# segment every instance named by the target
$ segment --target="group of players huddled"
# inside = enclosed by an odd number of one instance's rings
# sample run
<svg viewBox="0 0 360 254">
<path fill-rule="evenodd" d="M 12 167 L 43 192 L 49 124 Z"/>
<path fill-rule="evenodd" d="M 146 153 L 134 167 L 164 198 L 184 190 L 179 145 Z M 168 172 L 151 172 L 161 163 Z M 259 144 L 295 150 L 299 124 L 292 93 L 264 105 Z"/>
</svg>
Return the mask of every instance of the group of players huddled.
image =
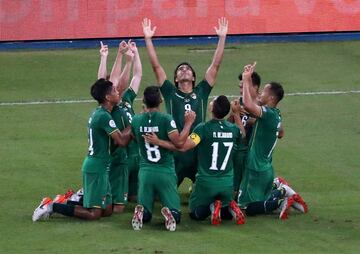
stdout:
<svg viewBox="0 0 360 254">
<path fill-rule="evenodd" d="M 33 221 L 49 218 L 52 212 L 88 220 L 93 220 L 116 213 L 122 213 L 128 200 L 137 202 L 131 223 L 134 230 L 141 230 L 143 223 L 151 221 L 155 199 L 159 199 L 162 205 L 161 213 L 165 220 L 166 230 L 174 231 L 181 218 L 181 209 L 178 187 L 187 176 L 193 183 L 189 203 L 190 217 L 195 220 L 204 220 L 210 216 L 212 225 L 219 225 L 222 219 L 233 219 L 238 225 L 245 224 L 245 215 L 278 213 L 280 219 L 287 219 L 291 207 L 305 214 L 308 208 L 301 196 L 293 190 L 283 178 L 274 176 L 272 156 L 277 140 L 283 136 L 280 110 L 276 107 L 285 94 L 282 86 L 276 82 L 266 83 L 260 94 L 259 89 L 261 81 L 260 76 L 254 70 L 256 63 L 246 65 L 239 76 L 240 84 L 240 98 L 230 102 L 225 95 L 216 96 L 208 105 L 208 99 L 215 82 L 223 56 L 228 26 L 227 18 L 220 18 L 215 31 L 219 38 L 215 53 L 203 79 L 196 85 L 196 74 L 191 65 L 185 62 L 179 64 L 175 69 L 173 82 L 169 80 L 163 68 L 160 64 L 152 41 L 156 28 L 151 26 L 151 21 L 145 17 L 142 24 L 146 47 L 158 85 L 145 87 L 143 97 L 143 111 L 139 114 L 134 113 L 133 104 L 138 92 L 142 76 L 142 67 L 136 43 L 121 41 L 110 77 L 106 70 L 108 47 L 101 43 L 98 79 L 91 87 L 91 95 L 99 104 L 90 117 L 88 123 L 88 153 L 82 165 L 83 188 L 75 193 L 71 189 L 63 195 L 57 195 L 53 200 L 46 196 L 35 210 L 32 217 Z M 161 113 L 160 106 L 164 99 L 167 113 Z M 211 114 L 211 120 L 206 121 L 206 108 Z M 125 55 L 125 65 L 122 69 L 122 59 Z M 133 75 L 129 85 L 131 67 Z"/>
</svg>

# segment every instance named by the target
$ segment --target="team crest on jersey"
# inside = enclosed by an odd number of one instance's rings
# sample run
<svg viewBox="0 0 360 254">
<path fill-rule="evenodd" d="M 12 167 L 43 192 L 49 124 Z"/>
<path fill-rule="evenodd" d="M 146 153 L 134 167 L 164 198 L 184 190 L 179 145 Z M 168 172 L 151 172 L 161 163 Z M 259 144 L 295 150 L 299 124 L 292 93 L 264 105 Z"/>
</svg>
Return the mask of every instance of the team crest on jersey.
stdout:
<svg viewBox="0 0 360 254">
<path fill-rule="evenodd" d="M 176 128 L 176 124 L 174 120 L 173 119 L 170 123 L 171 127 Z"/>
<path fill-rule="evenodd" d="M 195 100 L 197 97 L 195 93 L 192 93 L 191 96 L 191 98 Z"/>
<path fill-rule="evenodd" d="M 116 124 L 115 124 L 114 120 L 110 120 L 109 122 L 109 126 L 113 128 L 116 128 Z"/>
</svg>

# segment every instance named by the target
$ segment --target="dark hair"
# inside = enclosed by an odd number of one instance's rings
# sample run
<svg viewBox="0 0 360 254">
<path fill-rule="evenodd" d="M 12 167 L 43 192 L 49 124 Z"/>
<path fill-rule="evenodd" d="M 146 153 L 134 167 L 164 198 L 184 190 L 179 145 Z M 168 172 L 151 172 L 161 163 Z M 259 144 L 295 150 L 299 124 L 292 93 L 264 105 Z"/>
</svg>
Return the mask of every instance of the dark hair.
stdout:
<svg viewBox="0 0 360 254">
<path fill-rule="evenodd" d="M 219 95 L 213 102 L 213 109 L 212 111 L 215 117 L 219 119 L 221 119 L 223 118 L 229 113 L 230 109 L 230 103 L 227 97 L 223 95 Z"/>
<path fill-rule="evenodd" d="M 143 95 L 143 101 L 145 105 L 149 108 L 154 108 L 159 106 L 162 101 L 160 92 L 160 88 L 157 86 L 149 86 L 145 88 Z"/>
<path fill-rule="evenodd" d="M 253 72 L 251 76 L 253 86 L 257 86 L 259 89 L 261 84 L 261 79 L 260 75 L 256 72 Z M 238 78 L 241 82 L 242 78 L 242 73 L 240 73 L 238 77 Z"/>
<path fill-rule="evenodd" d="M 183 62 L 181 63 L 175 68 L 174 73 L 174 83 L 177 88 L 178 86 L 178 82 L 176 81 L 176 77 L 178 68 L 182 65 L 187 65 L 192 71 L 194 79 L 192 82 L 192 85 L 194 88 L 196 79 L 196 74 L 194 70 L 190 64 L 186 62 Z"/>
<path fill-rule="evenodd" d="M 273 95 L 276 96 L 277 102 L 280 102 L 284 96 L 284 92 L 283 88 L 281 84 L 277 82 L 273 82 L 273 81 L 269 83 L 270 85 L 270 89 Z"/>
<path fill-rule="evenodd" d="M 113 84 L 112 82 L 104 79 L 98 79 L 91 87 L 90 92 L 91 96 L 100 104 L 104 102 L 105 102 L 106 96 L 107 95 L 111 93 Z"/>
</svg>

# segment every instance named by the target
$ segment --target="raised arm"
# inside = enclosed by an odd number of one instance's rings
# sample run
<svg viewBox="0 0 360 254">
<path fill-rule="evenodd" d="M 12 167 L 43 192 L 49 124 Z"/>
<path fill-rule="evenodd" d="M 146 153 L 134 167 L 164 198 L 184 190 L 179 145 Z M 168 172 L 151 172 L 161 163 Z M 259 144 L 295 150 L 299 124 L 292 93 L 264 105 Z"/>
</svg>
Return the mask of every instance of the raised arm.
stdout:
<svg viewBox="0 0 360 254">
<path fill-rule="evenodd" d="M 150 58 L 151 65 L 156 77 L 158 85 L 161 86 L 167 78 L 165 72 L 163 68 L 160 64 L 153 44 L 152 41 L 152 37 L 153 37 L 156 30 L 156 26 L 152 28 L 151 27 L 151 20 L 147 18 L 144 18 L 142 24 L 145 42 L 149 58 Z"/>
<path fill-rule="evenodd" d="M 120 76 L 120 79 L 118 84 L 117 89 L 121 97 L 127 86 L 128 88 L 129 83 L 131 67 L 134 59 L 134 54 L 131 50 L 127 50 L 125 53 L 126 62 L 123 70 Z"/>
<path fill-rule="evenodd" d="M 110 77 L 110 81 L 116 86 L 119 93 L 120 94 L 122 94 L 122 92 L 125 88 L 122 87 L 124 86 L 121 82 L 122 66 L 121 68 L 122 63 L 122 59 L 124 54 L 129 50 L 129 46 L 128 45 L 125 41 L 121 41 L 121 42 L 119 45 L 118 51 L 117 54 L 111 73 Z M 127 82 L 126 85 L 127 87 Z"/>
<path fill-rule="evenodd" d="M 251 76 L 254 70 L 256 63 L 256 62 L 252 65 L 247 65 L 244 67 L 244 71 L 242 75 L 243 79 L 243 99 L 244 109 L 252 115 L 257 118 L 261 117 L 262 111 L 261 107 L 254 102 L 252 99 L 250 91 L 250 87 L 252 86 L 252 81 Z"/>
<path fill-rule="evenodd" d="M 138 50 L 135 42 L 131 42 L 129 46 L 131 51 L 134 53 L 133 73 L 133 77 L 131 81 L 130 86 L 135 93 L 136 95 L 138 92 L 142 77 L 142 66 Z"/>
<path fill-rule="evenodd" d="M 228 23 L 227 18 L 223 17 L 218 20 L 218 22 L 219 28 L 215 27 L 214 27 L 216 32 L 219 37 L 219 38 L 216 50 L 213 57 L 211 65 L 210 65 L 205 74 L 205 78 L 210 85 L 210 86 L 214 86 L 219 68 L 223 57 L 224 50 L 226 37 L 228 29 Z"/>
<path fill-rule="evenodd" d="M 100 46 L 101 46 L 99 51 L 100 53 L 100 62 L 98 70 L 98 74 L 97 78 L 99 79 L 104 78 L 102 79 L 106 79 L 107 73 L 107 62 L 108 50 L 108 46 L 103 44 L 102 40 L 101 42 L 100 40 Z"/>
</svg>

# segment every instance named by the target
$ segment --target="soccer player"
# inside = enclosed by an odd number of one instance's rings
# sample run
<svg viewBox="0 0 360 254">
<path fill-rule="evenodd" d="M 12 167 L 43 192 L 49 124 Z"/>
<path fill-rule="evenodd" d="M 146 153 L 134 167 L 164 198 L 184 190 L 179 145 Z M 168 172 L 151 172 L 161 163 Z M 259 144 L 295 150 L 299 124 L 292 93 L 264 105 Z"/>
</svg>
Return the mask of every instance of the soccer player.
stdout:
<svg viewBox="0 0 360 254">
<path fill-rule="evenodd" d="M 244 146 L 235 146 L 234 163 L 234 197 L 237 198 L 241 181 L 244 184 L 247 178 L 245 176 L 245 163 L 247 155 L 248 145 L 251 136 L 253 124 L 254 124 L 255 120 L 248 112 L 246 112 L 243 106 L 243 98 L 242 96 L 243 92 L 243 88 L 242 73 L 240 73 L 239 77 L 240 99 L 233 100 L 231 104 L 232 113 L 228 120 L 231 122 L 235 122 L 234 116 L 241 116 L 241 122 L 244 128 L 242 132 L 245 139 Z M 257 102 L 257 98 L 259 94 L 259 90 L 261 82 L 261 78 L 259 74 L 254 71 L 251 76 L 252 84 L 250 88 L 251 97 L 253 101 Z M 240 127 L 238 122 L 237 126 L 238 125 Z"/>
<path fill-rule="evenodd" d="M 122 134 L 118 129 L 110 113 L 112 109 L 119 101 L 119 94 L 111 82 L 104 79 L 98 79 L 91 88 L 91 94 L 94 99 L 98 101 L 99 105 L 90 116 L 88 123 L 88 142 L 89 140 L 88 154 L 85 159 L 82 166 L 84 195 L 83 200 L 83 206 L 78 205 L 54 203 L 50 198 L 44 198 L 38 208 L 35 209 L 32 218 L 33 222 L 43 218 L 47 218 L 53 213 L 59 213 L 68 216 L 76 217 L 87 220 L 93 220 L 98 219 L 103 216 L 110 216 L 112 213 L 112 204 L 109 181 L 108 171 L 111 157 L 109 153 L 109 148 L 110 139 L 114 139 L 116 145 L 125 146 L 130 140 L 129 130 L 125 130 Z"/>
<path fill-rule="evenodd" d="M 120 103 L 113 108 L 111 114 L 118 128 L 122 130 L 129 126 L 133 115 L 134 115 L 133 104 L 140 86 L 142 75 L 142 67 L 139 54 L 135 43 L 130 40 L 127 45 L 123 40 L 119 46 L 118 54 L 111 72 L 110 79 L 117 83 L 117 89 L 121 95 L 122 94 Z M 138 147 L 135 141 L 131 141 L 129 145 L 125 148 L 113 146 L 112 153 L 112 158 L 110 168 L 110 181 L 114 207 L 114 213 L 122 213 L 127 202 L 129 186 L 129 179 L 130 181 L 131 195 L 134 200 L 137 190 L 137 180 L 139 157 Z M 106 76 L 106 66 L 106 60 L 103 56 L 102 51 L 107 51 L 106 45 L 101 44 L 100 54 L 101 58 L 99 69 L 103 76 Z M 125 89 L 129 79 L 131 66 L 133 61 L 133 77 L 129 87 Z M 123 53 L 126 57 L 126 65 L 121 73 L 121 60 Z"/>
<path fill-rule="evenodd" d="M 198 164 L 196 178 L 193 191 L 190 196 L 189 206 L 190 210 L 190 217 L 196 220 L 203 220 L 211 215 L 211 222 L 214 226 L 220 224 L 222 218 L 227 219 L 233 218 L 237 224 L 245 224 L 245 217 L 233 199 L 233 160 L 234 146 L 239 145 L 242 141 L 242 136 L 240 130 L 236 125 L 224 120 L 225 116 L 230 112 L 230 103 L 225 95 L 214 98 L 209 104 L 209 110 L 212 114 L 212 120 L 197 125 L 188 138 L 186 142 L 179 150 L 184 151 L 197 147 L 197 156 Z M 169 143 L 159 139 L 154 135 L 147 137 L 149 142 L 173 149 Z"/>
<path fill-rule="evenodd" d="M 184 112 L 190 110 L 196 112 L 196 119 L 191 129 L 198 124 L 205 121 L 207 104 L 209 95 L 215 83 L 217 75 L 223 56 L 225 41 L 228 29 L 228 22 L 226 18 L 222 17 L 218 22 L 219 28 L 215 27 L 216 34 L 220 37 L 212 61 L 205 74 L 205 78 L 196 85 L 196 75 L 194 70 L 190 64 L 185 62 L 179 64 L 175 69 L 174 73 L 173 84 L 168 78 L 158 59 L 152 40 L 157 27 L 151 27 L 151 20 L 146 18 L 142 22 L 143 31 L 147 50 L 153 70 L 157 80 L 157 85 L 159 85 L 164 99 L 167 112 L 173 116 L 179 130 L 182 130 L 184 123 Z M 196 162 L 196 152 L 192 149 L 185 153 L 179 152 L 175 152 L 175 166 L 178 179 L 178 185 L 180 185 L 184 178 L 187 177 L 194 181 L 195 179 L 197 160 Z"/>
<path fill-rule="evenodd" d="M 136 195 L 137 187 L 137 178 L 139 157 L 138 147 L 135 142 L 131 142 L 126 148 L 126 149 L 118 147 L 117 152 L 113 154 L 110 170 L 110 178 L 112 189 L 112 194 L 116 196 L 113 198 L 114 206 L 114 212 L 122 212 L 127 202 L 127 199 L 129 187 L 129 176 L 131 176 L 131 194 L 132 196 Z M 127 60 L 123 72 L 127 77 L 130 72 L 130 68 L 128 68 L 129 59 L 127 55 L 131 52 L 134 60 L 133 67 L 133 76 L 129 87 L 123 92 L 120 104 L 114 107 L 113 111 L 111 113 L 117 125 L 122 130 L 131 124 L 132 118 L 134 116 L 133 103 L 139 89 L 142 76 L 142 67 L 138 50 L 134 42 L 129 42 L 129 50 L 126 54 Z M 123 80 L 127 83 L 126 79 Z"/>
<path fill-rule="evenodd" d="M 251 137 L 249 145 L 247 159 L 245 169 L 247 180 L 245 186 L 241 185 L 238 201 L 240 208 L 247 209 L 247 213 L 251 213 L 252 208 L 251 204 L 258 202 L 263 205 L 264 213 L 277 209 L 280 204 L 279 200 L 274 200 L 272 207 L 265 207 L 263 202 L 270 200 L 272 193 L 272 188 L 274 177 L 274 170 L 272 164 L 272 154 L 275 148 L 281 124 L 281 117 L 280 110 L 276 107 L 284 95 L 284 91 L 281 85 L 276 82 L 271 82 L 265 85 L 263 90 L 260 95 L 257 104 L 253 99 L 251 95 L 251 76 L 255 68 L 255 64 L 245 66 L 243 74 L 243 97 L 244 109 L 257 119 L 256 120 Z M 291 198 L 286 197 L 280 214 L 280 218 L 287 218 L 287 213 L 293 202 Z"/>
<path fill-rule="evenodd" d="M 133 117 L 131 126 L 132 132 L 139 146 L 140 152 L 139 187 L 138 192 L 138 204 L 135 208 L 132 224 L 134 230 L 140 230 L 144 222 L 150 221 L 152 217 L 154 198 L 158 196 L 163 206 L 161 212 L 165 219 L 165 225 L 167 230 L 174 231 L 176 228 L 176 223 L 179 223 L 181 215 L 180 210 L 180 199 L 177 188 L 177 179 L 174 166 L 173 152 L 156 145 L 149 144 L 143 137 L 150 133 L 156 133 L 160 138 L 171 141 L 177 146 L 183 145 L 189 133 L 192 124 L 195 118 L 195 113 L 191 111 L 185 113 L 185 122 L 183 130 L 179 133 L 176 124 L 171 115 L 161 113 L 159 107 L 162 101 L 159 86 L 150 86 L 144 89 L 143 101 L 145 105 L 145 112 Z"/>
</svg>

